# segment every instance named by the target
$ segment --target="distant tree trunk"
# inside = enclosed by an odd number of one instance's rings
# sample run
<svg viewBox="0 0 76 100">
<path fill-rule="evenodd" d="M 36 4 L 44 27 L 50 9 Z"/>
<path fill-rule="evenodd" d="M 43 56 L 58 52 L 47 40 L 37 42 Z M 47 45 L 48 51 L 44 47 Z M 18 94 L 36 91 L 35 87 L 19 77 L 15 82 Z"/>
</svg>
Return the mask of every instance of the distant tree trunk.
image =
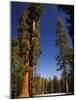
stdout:
<svg viewBox="0 0 76 100">
<path fill-rule="evenodd" d="M 68 83 L 66 79 L 66 93 L 68 93 Z"/>
<path fill-rule="evenodd" d="M 64 62 L 64 67 L 65 65 L 64 69 L 65 81 L 66 93 L 68 93 L 68 84 L 66 72 L 66 67 Z"/>
</svg>

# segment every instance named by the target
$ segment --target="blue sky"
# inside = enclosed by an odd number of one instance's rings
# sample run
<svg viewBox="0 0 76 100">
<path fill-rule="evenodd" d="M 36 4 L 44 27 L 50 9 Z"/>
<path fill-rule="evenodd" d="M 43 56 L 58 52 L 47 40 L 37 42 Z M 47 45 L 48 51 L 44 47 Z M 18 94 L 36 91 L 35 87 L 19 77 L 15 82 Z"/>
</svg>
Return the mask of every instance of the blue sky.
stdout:
<svg viewBox="0 0 76 100">
<path fill-rule="evenodd" d="M 56 5 L 50 4 L 44 4 L 44 12 L 42 16 L 41 15 L 40 24 L 40 37 L 41 49 L 42 53 L 40 57 L 38 65 L 37 65 L 39 70 L 38 73 L 42 76 L 49 78 L 50 76 L 52 79 L 53 75 L 59 76 L 57 77 L 60 78 L 61 72 L 55 70 L 59 67 L 56 64 L 55 57 L 57 53 L 57 48 L 55 47 L 56 33 L 56 25 L 57 17 L 60 16 L 63 18 L 65 25 L 67 25 L 65 18 L 68 17 L 65 13 L 61 12 L 59 13 Z M 22 11 L 27 8 L 29 4 L 28 3 L 14 2 L 13 1 L 11 8 L 12 6 L 11 17 L 11 26 L 12 38 L 18 37 L 16 36 L 18 35 L 17 28 L 19 20 L 19 16 L 20 16 Z M 70 41 L 69 35 L 68 38 Z M 68 43 L 71 45 L 71 42 Z M 67 31 L 66 27 L 65 28 Z M 67 32 L 68 34 L 68 31 Z"/>
</svg>

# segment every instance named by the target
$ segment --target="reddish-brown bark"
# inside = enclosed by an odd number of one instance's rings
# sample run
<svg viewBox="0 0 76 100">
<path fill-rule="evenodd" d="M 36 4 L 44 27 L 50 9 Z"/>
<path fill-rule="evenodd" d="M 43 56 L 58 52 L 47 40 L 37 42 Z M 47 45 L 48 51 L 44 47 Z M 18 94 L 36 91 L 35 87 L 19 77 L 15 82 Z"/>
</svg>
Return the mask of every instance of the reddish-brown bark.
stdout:
<svg viewBox="0 0 76 100">
<path fill-rule="evenodd" d="M 26 72 L 26 73 L 23 77 L 21 81 L 20 88 L 20 97 L 29 97 L 29 72 Z"/>
</svg>

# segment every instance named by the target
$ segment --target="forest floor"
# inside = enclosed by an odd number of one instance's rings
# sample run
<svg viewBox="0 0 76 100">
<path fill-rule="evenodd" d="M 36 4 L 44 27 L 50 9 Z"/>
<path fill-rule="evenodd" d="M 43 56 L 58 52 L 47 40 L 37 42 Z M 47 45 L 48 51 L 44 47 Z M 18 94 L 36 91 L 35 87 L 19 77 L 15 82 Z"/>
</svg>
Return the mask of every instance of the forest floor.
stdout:
<svg viewBox="0 0 76 100">
<path fill-rule="evenodd" d="M 67 93 L 56 93 L 46 94 L 34 95 L 34 97 L 46 97 L 51 96 L 49 97 L 54 96 L 60 96 L 69 95 L 73 95 L 73 93 L 69 92 Z"/>
</svg>

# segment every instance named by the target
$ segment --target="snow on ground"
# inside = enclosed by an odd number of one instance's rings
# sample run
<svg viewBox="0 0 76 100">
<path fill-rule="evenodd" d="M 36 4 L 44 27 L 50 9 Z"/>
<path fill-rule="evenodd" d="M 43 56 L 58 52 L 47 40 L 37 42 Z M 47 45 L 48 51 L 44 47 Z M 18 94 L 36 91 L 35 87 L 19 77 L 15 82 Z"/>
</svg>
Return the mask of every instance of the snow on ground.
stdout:
<svg viewBox="0 0 76 100">
<path fill-rule="evenodd" d="M 74 93 L 69 93 L 71 92 L 67 93 L 57 93 L 45 94 L 38 95 L 34 95 L 34 97 L 37 97 L 42 96 L 40 97 L 45 96 L 55 96 L 66 95 L 72 95 Z"/>
</svg>

